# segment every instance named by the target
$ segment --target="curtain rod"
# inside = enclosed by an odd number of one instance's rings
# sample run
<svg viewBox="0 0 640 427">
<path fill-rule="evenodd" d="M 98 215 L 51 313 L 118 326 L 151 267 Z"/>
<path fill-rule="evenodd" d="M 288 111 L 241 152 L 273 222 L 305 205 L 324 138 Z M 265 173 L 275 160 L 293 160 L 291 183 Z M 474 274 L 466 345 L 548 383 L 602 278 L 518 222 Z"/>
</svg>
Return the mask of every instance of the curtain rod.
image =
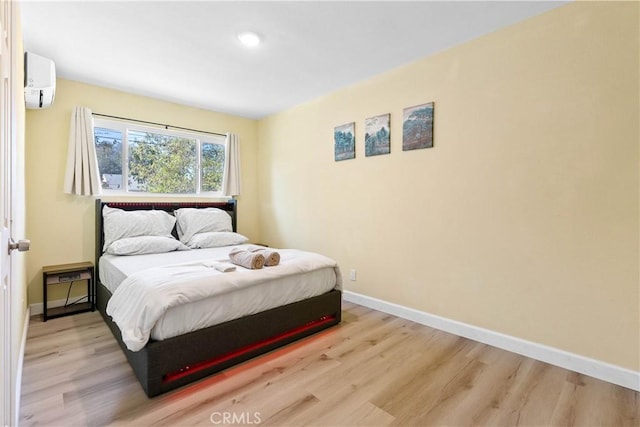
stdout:
<svg viewBox="0 0 640 427">
<path fill-rule="evenodd" d="M 154 125 L 161 126 L 166 129 L 170 128 L 196 132 L 201 133 L 222 136 L 226 137 L 226 134 L 221 134 L 221 133 L 205 131 L 194 129 L 176 126 L 160 123 L 129 118 L 116 116 L 97 113 L 93 112 L 92 115 L 96 116 L 112 118 L 116 119 L 125 120 Z"/>
</svg>

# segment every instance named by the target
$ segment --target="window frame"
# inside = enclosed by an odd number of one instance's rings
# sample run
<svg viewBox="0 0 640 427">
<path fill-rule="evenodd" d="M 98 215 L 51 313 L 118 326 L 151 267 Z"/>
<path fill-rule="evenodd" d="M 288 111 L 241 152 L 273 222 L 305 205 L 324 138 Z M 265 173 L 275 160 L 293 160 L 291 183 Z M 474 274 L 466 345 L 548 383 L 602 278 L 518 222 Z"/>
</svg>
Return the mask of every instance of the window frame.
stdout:
<svg viewBox="0 0 640 427">
<path fill-rule="evenodd" d="M 202 146 L 207 143 L 220 145 L 224 147 L 225 162 L 227 161 L 228 149 L 225 136 L 205 133 L 196 131 L 187 131 L 158 126 L 140 124 L 132 121 L 114 119 L 98 118 L 93 116 L 93 128 L 104 128 L 122 132 L 122 155 L 121 159 L 122 171 L 122 186 L 118 190 L 102 188 L 102 195 L 158 197 L 225 197 L 222 193 L 222 184 L 219 191 L 201 191 L 202 175 L 201 167 L 202 163 Z M 153 133 L 196 140 L 196 191 L 192 193 L 159 193 L 144 191 L 132 191 L 128 190 L 129 168 L 128 156 L 129 152 L 129 131 Z"/>
</svg>

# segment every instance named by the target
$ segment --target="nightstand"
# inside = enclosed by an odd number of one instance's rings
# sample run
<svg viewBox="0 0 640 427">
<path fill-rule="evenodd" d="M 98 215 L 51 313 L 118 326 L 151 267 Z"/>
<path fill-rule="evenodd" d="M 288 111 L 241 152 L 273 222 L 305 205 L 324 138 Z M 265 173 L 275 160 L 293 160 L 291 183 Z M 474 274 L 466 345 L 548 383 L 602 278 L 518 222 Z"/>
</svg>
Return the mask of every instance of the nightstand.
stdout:
<svg viewBox="0 0 640 427">
<path fill-rule="evenodd" d="M 43 267 L 43 319 L 45 322 L 49 319 L 84 312 L 95 310 L 94 273 L 94 265 L 90 262 L 81 262 L 79 263 L 47 266 Z M 48 294 L 47 290 L 49 286 L 63 284 L 67 283 L 70 288 L 77 281 L 87 281 L 87 295 L 81 299 L 87 298 L 86 302 L 69 303 L 68 292 L 67 299 L 64 306 L 58 307 L 48 308 Z"/>
</svg>

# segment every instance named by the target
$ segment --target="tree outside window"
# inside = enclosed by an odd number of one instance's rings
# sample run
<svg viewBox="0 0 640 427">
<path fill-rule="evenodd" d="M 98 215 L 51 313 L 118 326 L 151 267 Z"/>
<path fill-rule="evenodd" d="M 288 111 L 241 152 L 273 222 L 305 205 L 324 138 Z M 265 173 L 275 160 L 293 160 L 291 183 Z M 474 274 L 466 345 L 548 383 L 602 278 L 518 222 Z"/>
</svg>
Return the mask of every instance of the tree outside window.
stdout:
<svg viewBox="0 0 640 427">
<path fill-rule="evenodd" d="M 119 192 L 179 194 L 215 193 L 221 191 L 225 152 L 224 139 L 214 137 L 210 140 L 202 139 L 198 133 L 193 135 L 168 133 L 140 129 L 132 126 L 125 126 L 116 122 L 114 126 L 94 127 L 96 152 L 104 189 Z M 122 146 L 125 139 L 127 146 Z"/>
</svg>

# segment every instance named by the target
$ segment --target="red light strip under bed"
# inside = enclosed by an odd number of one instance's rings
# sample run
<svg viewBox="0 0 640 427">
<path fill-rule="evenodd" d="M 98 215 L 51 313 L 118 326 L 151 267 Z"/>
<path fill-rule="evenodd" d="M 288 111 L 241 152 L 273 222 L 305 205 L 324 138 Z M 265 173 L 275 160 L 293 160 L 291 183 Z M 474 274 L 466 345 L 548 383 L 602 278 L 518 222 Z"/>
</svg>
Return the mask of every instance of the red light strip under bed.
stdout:
<svg viewBox="0 0 640 427">
<path fill-rule="evenodd" d="M 232 352 L 226 354 L 212 359 L 187 366 L 179 370 L 163 375 L 162 383 L 168 383 L 224 362 L 258 349 L 264 347 L 319 326 L 332 322 L 337 317 L 333 316 L 324 316 L 324 317 L 270 338 L 241 348 Z"/>
</svg>

